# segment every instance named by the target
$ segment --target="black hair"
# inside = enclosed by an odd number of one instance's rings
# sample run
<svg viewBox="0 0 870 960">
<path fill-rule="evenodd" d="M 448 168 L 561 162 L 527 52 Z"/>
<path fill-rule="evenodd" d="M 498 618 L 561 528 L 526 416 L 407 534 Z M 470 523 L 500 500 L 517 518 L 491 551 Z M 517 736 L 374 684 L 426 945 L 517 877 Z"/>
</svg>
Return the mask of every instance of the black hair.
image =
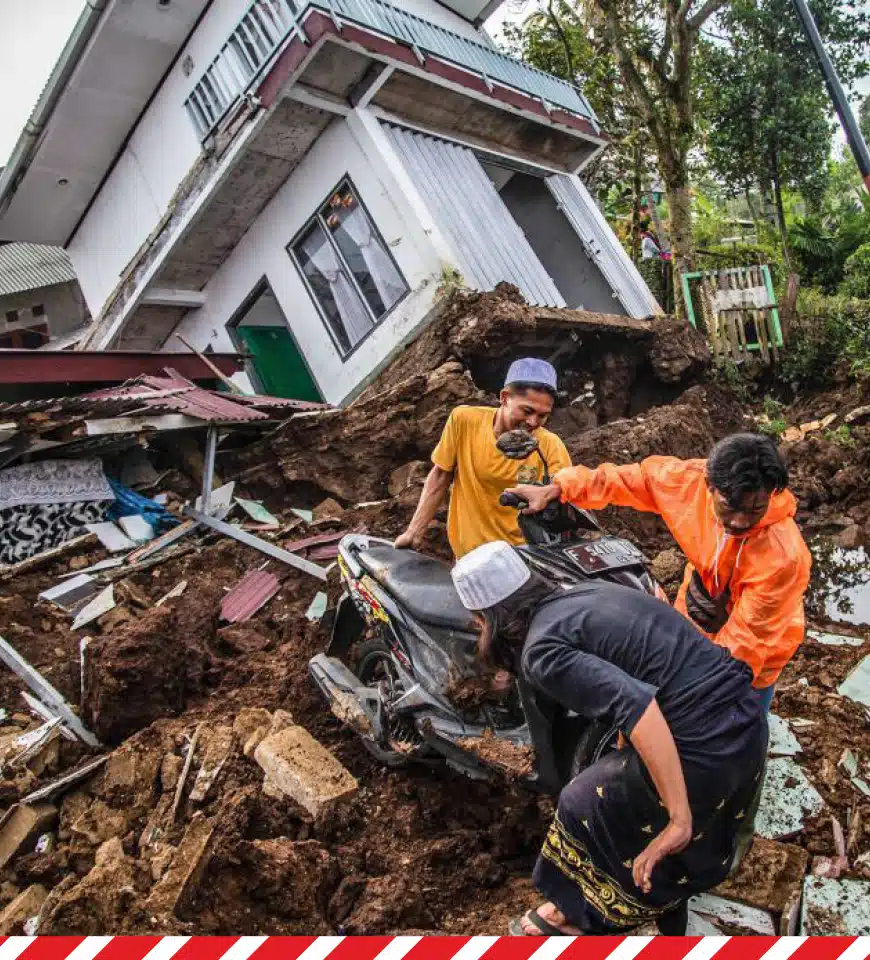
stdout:
<svg viewBox="0 0 870 960">
<path fill-rule="evenodd" d="M 714 446 L 707 459 L 707 477 L 712 487 L 722 494 L 731 508 L 739 510 L 745 496 L 763 490 L 770 494 L 784 490 L 787 486 L 789 478 L 787 466 L 772 437 L 758 434 L 741 433 L 726 437 Z"/>
<path fill-rule="evenodd" d="M 502 667 L 512 672 L 517 672 L 516 662 L 526 638 L 529 624 L 538 607 L 544 602 L 560 592 L 560 588 L 533 571 L 530 579 L 520 588 L 504 600 L 478 613 L 482 623 L 478 646 L 478 656 L 486 665 Z"/>
<path fill-rule="evenodd" d="M 548 393 L 555 401 L 558 392 L 549 384 L 527 381 L 518 381 L 506 385 L 504 388 L 513 393 L 525 394 L 531 390 Z"/>
</svg>

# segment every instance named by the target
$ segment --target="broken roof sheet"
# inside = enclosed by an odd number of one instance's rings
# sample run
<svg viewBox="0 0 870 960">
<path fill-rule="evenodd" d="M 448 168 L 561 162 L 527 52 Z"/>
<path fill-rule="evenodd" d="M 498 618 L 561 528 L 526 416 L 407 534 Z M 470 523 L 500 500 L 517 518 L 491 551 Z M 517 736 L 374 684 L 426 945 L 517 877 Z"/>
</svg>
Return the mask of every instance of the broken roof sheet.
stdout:
<svg viewBox="0 0 870 960">
<path fill-rule="evenodd" d="M 254 398 L 208 390 L 199 387 L 177 374 L 159 377 L 148 375 L 142 376 L 119 386 L 97 391 L 87 395 L 86 399 L 104 400 L 112 398 L 124 398 L 136 401 L 144 407 L 166 409 L 210 423 L 224 423 L 267 420 L 278 416 L 288 416 L 299 410 L 319 409 L 322 405 L 274 397 L 258 397 Z"/>
<path fill-rule="evenodd" d="M 221 618 L 230 623 L 244 622 L 248 619 L 279 591 L 280 584 L 275 574 L 262 570 L 255 570 L 250 572 L 226 594 L 221 603 Z"/>
</svg>

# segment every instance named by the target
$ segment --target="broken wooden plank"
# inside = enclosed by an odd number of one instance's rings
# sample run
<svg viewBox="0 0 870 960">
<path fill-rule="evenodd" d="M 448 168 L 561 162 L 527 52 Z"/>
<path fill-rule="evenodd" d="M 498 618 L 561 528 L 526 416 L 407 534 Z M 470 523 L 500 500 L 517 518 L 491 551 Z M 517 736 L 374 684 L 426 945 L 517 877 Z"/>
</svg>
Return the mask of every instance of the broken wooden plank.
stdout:
<svg viewBox="0 0 870 960">
<path fill-rule="evenodd" d="M 197 727 L 190 742 L 184 765 L 176 787 L 176 790 L 170 814 L 170 822 L 174 824 L 183 794 L 184 787 L 190 771 L 193 761 L 197 743 L 203 725 L 201 722 Z"/>
<path fill-rule="evenodd" d="M 263 553 L 298 569 L 325 582 L 327 578 L 326 572 L 322 567 L 302 559 L 287 551 L 240 529 L 208 515 L 185 507 L 184 514 L 217 531 Z"/>
<path fill-rule="evenodd" d="M 97 537 L 91 532 L 72 539 L 56 547 L 33 556 L 14 564 L 0 566 L 0 579 L 7 579 L 15 576 L 57 559 L 64 554 L 90 545 L 97 542 Z"/>
<path fill-rule="evenodd" d="M 107 762 L 108 754 L 91 761 L 74 771 L 67 773 L 23 798 L 21 804 L 32 804 L 48 798 L 56 796 L 77 785 L 88 778 Z"/>
<path fill-rule="evenodd" d="M 0 636 L 0 659 L 23 680 L 42 702 L 48 706 L 56 715 L 61 717 L 66 725 L 85 743 L 93 747 L 100 747 L 100 742 L 83 724 L 58 691 L 6 641 Z"/>
<path fill-rule="evenodd" d="M 156 602 L 155 606 L 160 607 L 169 600 L 178 597 L 182 595 L 186 589 L 188 584 L 187 580 L 182 580 L 167 593 Z"/>
</svg>

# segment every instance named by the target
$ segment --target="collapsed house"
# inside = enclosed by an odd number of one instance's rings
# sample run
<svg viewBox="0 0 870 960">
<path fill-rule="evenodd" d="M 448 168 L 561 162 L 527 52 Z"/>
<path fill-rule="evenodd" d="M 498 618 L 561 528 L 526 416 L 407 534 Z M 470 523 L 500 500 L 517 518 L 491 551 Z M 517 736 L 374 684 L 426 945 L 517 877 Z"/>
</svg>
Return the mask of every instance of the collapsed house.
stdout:
<svg viewBox="0 0 870 960">
<path fill-rule="evenodd" d="M 356 395 L 436 313 L 442 292 L 459 285 L 488 291 L 500 282 L 514 283 L 530 303 L 642 318 L 658 312 L 654 299 L 578 176 L 608 141 L 582 91 L 499 51 L 479 26 L 499 5 L 478 0 L 415 0 L 293 4 L 282 0 L 253 0 L 242 13 L 232 0 L 175 0 L 131 5 L 111 0 L 86 10 L 0 181 L 0 237 L 62 245 L 71 258 L 94 320 L 78 347 L 85 349 L 183 350 L 179 335 L 199 350 L 240 350 L 251 355 L 244 383 L 262 393 L 338 404 Z"/>
<path fill-rule="evenodd" d="M 503 933 L 508 920 L 536 902 L 529 874 L 552 813 L 552 799 L 530 793 L 509 774 L 484 783 L 457 780 L 448 770 L 381 768 L 328 709 L 307 676 L 307 663 L 326 643 L 329 613 L 340 588 L 332 563 L 338 538 L 351 530 L 395 537 L 414 511 L 432 445 L 455 403 L 488 403 L 514 351 L 554 335 L 549 319 L 508 288 L 492 294 L 455 293 L 436 322 L 347 409 L 300 409 L 265 429 L 223 422 L 218 429 L 210 503 L 203 504 L 208 425 L 197 427 L 199 457 L 160 443 L 162 423 L 138 433 L 127 480 L 136 494 L 173 516 L 168 535 L 131 527 L 143 541 L 112 550 L 94 533 L 0 571 L 1 656 L 8 669 L 0 670 L 0 933 L 278 934 Z M 771 775 L 752 851 L 737 876 L 691 905 L 694 934 L 866 933 L 870 850 L 867 659 L 870 645 L 865 629 L 831 620 L 813 607 L 818 623 L 778 685 L 771 745 Z M 629 461 L 650 453 L 697 454 L 750 417 L 733 395 L 703 378 L 709 356 L 698 334 L 635 322 L 619 333 L 589 318 L 562 365 L 557 427 L 577 462 Z M 846 531 L 866 522 L 868 502 L 858 487 L 830 477 L 834 443 L 808 421 L 792 447 L 797 485 L 816 497 L 815 518 Z M 643 547 L 660 582 L 673 593 L 683 560 L 655 517 L 607 510 L 602 520 Z M 50 432 L 57 438 L 61 415 L 90 419 L 103 398 L 50 409 Z M 860 443 L 843 469 L 861 472 L 868 447 Z M 427 542 L 435 554 L 447 547 L 441 520 Z M 852 415 L 846 409 L 819 407 L 812 422 Z M 141 406 L 136 416 L 152 419 L 180 414 Z M 157 403 L 140 382 L 121 389 Z"/>
</svg>

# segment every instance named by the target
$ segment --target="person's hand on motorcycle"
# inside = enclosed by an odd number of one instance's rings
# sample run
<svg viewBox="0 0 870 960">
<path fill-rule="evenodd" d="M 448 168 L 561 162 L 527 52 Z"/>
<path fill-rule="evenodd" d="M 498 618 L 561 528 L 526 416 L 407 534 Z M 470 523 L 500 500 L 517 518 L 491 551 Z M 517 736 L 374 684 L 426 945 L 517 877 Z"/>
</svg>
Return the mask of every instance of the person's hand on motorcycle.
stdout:
<svg viewBox="0 0 870 960">
<path fill-rule="evenodd" d="M 561 488 L 555 484 L 550 484 L 546 486 L 529 484 L 520 484 L 505 491 L 518 497 L 527 502 L 528 506 L 521 512 L 527 514 L 534 514 L 542 511 L 552 502 L 561 498 Z"/>
<path fill-rule="evenodd" d="M 727 588 L 717 597 L 712 597 L 705 587 L 696 569 L 692 575 L 686 592 L 686 607 L 690 617 L 706 633 L 715 634 L 725 626 L 729 617 L 727 607 L 730 600 L 730 594 Z"/>
<path fill-rule="evenodd" d="M 643 893 L 648 894 L 652 886 L 651 877 L 653 869 L 666 856 L 680 852 L 688 845 L 692 836 L 692 827 L 691 820 L 680 822 L 672 820 L 647 846 L 634 860 L 632 871 L 633 878 L 635 883 Z"/>
<path fill-rule="evenodd" d="M 425 531 L 420 531 L 409 528 L 396 538 L 393 545 L 396 549 L 408 549 L 420 551 L 424 544 Z"/>
</svg>

